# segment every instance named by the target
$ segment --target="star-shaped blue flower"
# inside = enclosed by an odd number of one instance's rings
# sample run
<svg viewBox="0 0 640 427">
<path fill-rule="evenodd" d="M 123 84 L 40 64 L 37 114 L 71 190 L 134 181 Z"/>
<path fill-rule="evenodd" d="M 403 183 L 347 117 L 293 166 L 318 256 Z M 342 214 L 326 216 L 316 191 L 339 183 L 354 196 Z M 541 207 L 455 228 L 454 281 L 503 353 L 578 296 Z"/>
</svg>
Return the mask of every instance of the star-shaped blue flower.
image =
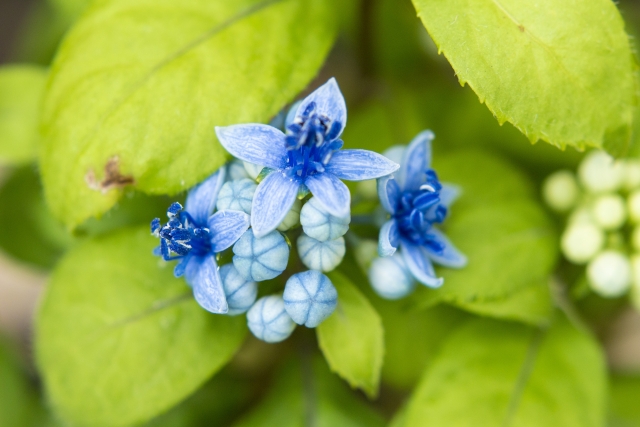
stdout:
<svg viewBox="0 0 640 427">
<path fill-rule="evenodd" d="M 395 155 L 401 157 L 401 167 L 395 177 L 391 176 L 384 177 L 378 180 L 378 191 L 382 206 L 391 216 L 390 220 L 384 224 L 380 231 L 379 244 L 379 256 L 391 256 L 399 248 L 407 266 L 416 280 L 430 287 L 440 287 L 444 279 L 436 277 L 433 263 L 454 268 L 460 268 L 466 265 L 467 259 L 447 238 L 434 224 L 442 223 L 446 217 L 450 205 L 457 197 L 460 191 L 454 186 L 440 183 L 436 174 L 430 167 L 431 161 L 431 142 L 435 135 L 429 131 L 423 131 L 401 153 L 396 150 Z"/>
<path fill-rule="evenodd" d="M 228 307 L 216 260 L 216 254 L 225 250 L 235 243 L 249 227 L 250 223 L 249 215 L 243 212 L 230 210 L 221 210 L 212 215 L 216 202 L 217 195 L 224 181 L 225 171 L 223 167 L 188 193 L 185 209 L 178 203 L 172 203 L 167 212 L 169 221 L 163 226 L 158 217 L 151 222 L 151 232 L 160 239 L 161 244 L 154 254 L 161 255 L 166 261 L 180 259 L 174 270 L 176 278 L 184 275 L 187 282 L 193 289 L 195 299 L 205 309 L 213 313 L 227 313 Z"/>
<path fill-rule="evenodd" d="M 274 170 L 259 183 L 252 204 L 251 226 L 256 237 L 265 236 L 280 224 L 293 204 L 301 187 L 309 190 L 329 214 L 339 217 L 350 215 L 350 192 L 342 180 L 358 181 L 378 178 L 392 173 L 398 169 L 399 165 L 376 153 L 366 150 L 341 150 L 343 143 L 339 138 L 346 124 L 347 113 L 344 99 L 334 78 L 332 78 L 302 101 L 297 108 L 293 122 L 287 126 L 286 134 L 274 127 L 262 124 L 247 124 L 216 128 L 217 135 L 222 145 L 234 156 L 247 162 L 261 165 Z"/>
</svg>

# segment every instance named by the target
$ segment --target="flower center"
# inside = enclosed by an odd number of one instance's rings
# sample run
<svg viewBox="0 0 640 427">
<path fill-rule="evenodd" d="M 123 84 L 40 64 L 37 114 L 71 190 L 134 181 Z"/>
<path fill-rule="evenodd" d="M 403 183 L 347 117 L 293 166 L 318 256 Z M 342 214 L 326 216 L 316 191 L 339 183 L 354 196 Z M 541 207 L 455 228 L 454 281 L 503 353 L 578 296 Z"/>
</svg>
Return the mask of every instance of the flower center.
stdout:
<svg viewBox="0 0 640 427">
<path fill-rule="evenodd" d="M 288 152 L 288 162 L 291 174 L 303 178 L 316 173 L 324 173 L 324 167 L 330 160 L 333 154 L 342 147 L 343 142 L 337 138 L 342 126 L 340 122 L 331 120 L 327 117 L 315 112 L 316 104 L 311 102 L 301 116 L 297 117 L 292 124 L 287 127 L 285 140 Z"/>
<path fill-rule="evenodd" d="M 440 191 L 442 187 L 434 171 L 430 169 L 426 171 L 427 178 L 425 183 L 416 191 L 406 191 L 401 196 L 398 208 L 393 216 L 397 221 L 400 234 L 404 237 L 417 244 L 428 247 L 437 252 L 442 252 L 445 248 L 435 240 L 435 236 L 430 231 L 434 223 L 441 223 L 445 218 L 447 211 L 446 207 L 440 204 Z"/>
<path fill-rule="evenodd" d="M 211 248 L 210 237 L 211 239 L 210 230 L 205 227 L 199 227 L 188 212 L 184 211 L 182 206 L 176 202 L 171 205 L 167 211 L 167 215 L 169 220 L 165 225 L 161 225 L 159 218 L 154 219 L 151 224 L 151 231 L 156 237 L 160 238 L 161 244 L 161 254 L 166 261 L 182 258 L 190 253 L 196 255 L 204 255 L 210 252 Z"/>
</svg>

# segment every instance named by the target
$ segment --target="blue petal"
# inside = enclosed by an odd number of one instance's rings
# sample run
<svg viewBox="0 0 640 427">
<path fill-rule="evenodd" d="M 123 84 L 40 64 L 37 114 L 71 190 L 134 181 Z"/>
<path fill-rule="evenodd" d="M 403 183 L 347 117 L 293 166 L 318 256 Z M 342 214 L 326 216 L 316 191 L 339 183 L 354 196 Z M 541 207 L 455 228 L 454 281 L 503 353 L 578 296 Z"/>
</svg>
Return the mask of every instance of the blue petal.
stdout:
<svg viewBox="0 0 640 427">
<path fill-rule="evenodd" d="M 187 266 L 185 272 L 185 277 L 187 281 L 193 289 L 194 296 L 199 305 L 209 312 L 222 314 L 228 312 L 228 307 L 222 284 L 215 259 L 215 255 L 211 254 L 203 257 L 192 257 Z"/>
<path fill-rule="evenodd" d="M 325 170 L 332 173 L 341 179 L 353 181 L 359 181 L 378 178 L 392 173 L 399 169 L 400 165 L 373 151 L 357 149 L 341 150 L 333 154 L 329 163 L 325 166 Z"/>
<path fill-rule="evenodd" d="M 428 233 L 436 237 L 436 241 L 444 247 L 444 251 L 440 254 L 425 246 L 424 249 L 429 258 L 436 263 L 443 266 L 453 268 L 461 268 L 466 266 L 467 262 L 467 257 L 458 250 L 441 231 L 435 228 L 431 228 Z"/>
<path fill-rule="evenodd" d="M 440 204 L 442 204 L 447 208 L 451 206 L 460 196 L 462 191 L 460 187 L 456 185 L 452 184 L 443 183 L 440 192 Z"/>
<path fill-rule="evenodd" d="M 432 263 L 422 247 L 406 241 L 403 241 L 401 247 L 401 252 L 407 265 L 407 266 L 417 281 L 431 288 L 437 288 L 441 286 L 444 280 L 441 278 L 437 278 Z"/>
<path fill-rule="evenodd" d="M 276 169 L 281 169 L 285 167 L 288 157 L 285 144 L 285 137 L 284 133 L 273 127 L 262 124 L 245 124 L 225 127 L 216 127 L 216 133 L 220 142 L 227 151 L 237 158 L 247 162 L 261 165 Z"/>
<path fill-rule="evenodd" d="M 189 213 L 199 226 L 203 226 L 212 212 L 215 206 L 218 193 L 224 182 L 226 173 L 224 166 L 197 186 L 190 190 L 186 199 L 186 212 Z"/>
<path fill-rule="evenodd" d="M 258 238 L 263 237 L 275 229 L 283 220 L 291 208 L 297 196 L 300 183 L 297 179 L 288 176 L 284 173 L 280 171 L 274 171 L 262 180 L 255 192 L 252 207 L 251 224 L 254 235 Z"/>
<path fill-rule="evenodd" d="M 236 242 L 250 226 L 250 217 L 245 213 L 240 211 L 224 210 L 215 213 L 208 221 L 208 225 L 211 235 L 211 248 L 212 252 L 217 253 L 221 252 L 228 248 Z"/>
<path fill-rule="evenodd" d="M 174 275 L 177 279 L 178 278 L 184 275 L 187 266 L 189 262 L 192 257 L 191 255 L 187 255 L 179 260 L 177 264 L 175 265 L 174 270 Z"/>
<path fill-rule="evenodd" d="M 393 255 L 396 251 L 398 244 L 399 238 L 399 234 L 396 221 L 395 219 L 391 219 L 384 224 L 380 230 L 378 248 L 378 252 L 379 256 L 383 257 L 387 257 Z"/>
<path fill-rule="evenodd" d="M 399 186 L 393 176 L 386 176 L 377 180 L 377 184 L 378 194 L 381 204 L 386 211 L 392 214 L 395 213 L 401 196 L 401 192 Z"/>
<path fill-rule="evenodd" d="M 349 190 L 344 183 L 334 175 L 330 173 L 324 173 L 309 176 L 305 181 L 305 184 L 324 209 L 331 215 L 339 217 L 345 217 L 350 215 L 350 201 L 351 199 Z"/>
<path fill-rule="evenodd" d="M 347 112 L 345 100 L 339 88 L 335 78 L 331 78 L 322 86 L 317 89 L 303 100 L 298 107 L 295 117 L 301 117 L 309 105 L 312 101 L 316 106 L 314 112 L 318 114 L 324 115 L 329 118 L 332 122 L 339 122 L 341 126 L 340 130 L 335 138 L 339 137 L 346 124 L 347 118 Z"/>
<path fill-rule="evenodd" d="M 431 142 L 435 136 L 432 131 L 423 131 L 415 137 L 404 152 L 402 164 L 397 177 L 400 187 L 405 191 L 413 191 L 418 190 L 420 186 L 425 182 L 426 178 L 425 174 L 426 170 L 430 168 L 431 160 Z"/>
<path fill-rule="evenodd" d="M 402 160 L 407 147 L 406 145 L 394 145 L 386 150 L 382 153 L 385 157 L 394 162 L 402 165 Z"/>
<path fill-rule="evenodd" d="M 298 109 L 302 101 L 296 101 L 290 108 L 285 119 L 284 127 L 287 128 L 294 122 Z"/>
</svg>

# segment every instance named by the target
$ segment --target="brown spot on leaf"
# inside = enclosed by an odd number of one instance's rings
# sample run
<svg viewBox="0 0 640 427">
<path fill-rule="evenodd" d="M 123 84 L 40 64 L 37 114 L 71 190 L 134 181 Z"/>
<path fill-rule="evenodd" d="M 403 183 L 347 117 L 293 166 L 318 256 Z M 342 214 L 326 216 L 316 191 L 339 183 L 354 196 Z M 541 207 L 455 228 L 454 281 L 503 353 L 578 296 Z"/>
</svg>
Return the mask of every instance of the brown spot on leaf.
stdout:
<svg viewBox="0 0 640 427">
<path fill-rule="evenodd" d="M 128 185 L 133 185 L 135 181 L 132 175 L 122 175 L 120 172 L 120 165 L 118 156 L 113 156 L 106 162 L 104 169 L 104 178 L 100 181 L 97 180 L 93 169 L 89 170 L 85 176 L 85 180 L 91 189 L 105 193 L 112 189 L 122 188 Z"/>
<path fill-rule="evenodd" d="M 520 31 L 524 33 L 525 32 L 525 28 L 524 25 L 520 24 L 519 23 L 518 27 Z"/>
</svg>

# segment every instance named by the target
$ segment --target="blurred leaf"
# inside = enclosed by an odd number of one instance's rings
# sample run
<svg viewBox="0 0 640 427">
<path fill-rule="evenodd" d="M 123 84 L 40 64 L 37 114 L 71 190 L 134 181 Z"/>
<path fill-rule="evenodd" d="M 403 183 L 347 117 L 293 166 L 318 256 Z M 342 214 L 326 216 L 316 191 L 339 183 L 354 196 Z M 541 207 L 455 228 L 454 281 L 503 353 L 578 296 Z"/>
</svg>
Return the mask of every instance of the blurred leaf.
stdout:
<svg viewBox="0 0 640 427">
<path fill-rule="evenodd" d="M 28 65 L 5 65 L 0 68 L 0 164 L 21 164 L 31 162 L 35 160 L 39 142 L 38 124 L 40 116 L 40 104 L 46 81 L 47 72 L 44 68 Z"/>
<path fill-rule="evenodd" d="M 459 0 L 412 0 L 429 33 L 451 64 L 462 84 L 468 84 L 501 122 L 508 120 L 532 140 L 542 139 L 559 147 L 569 145 L 581 148 L 585 146 L 603 147 L 615 155 L 624 154 L 629 144 L 636 85 L 633 74 L 634 66 L 628 37 L 624 30 L 624 23 L 614 3 L 609 0 L 576 0 L 565 2 L 546 0 L 533 3 L 514 0 L 485 0 L 481 1 Z"/>
<path fill-rule="evenodd" d="M 302 361 L 288 361 L 285 368 L 277 375 L 275 383 L 269 393 L 255 409 L 240 420 L 234 427 L 305 427 L 309 426 L 320 427 L 381 427 L 385 425 L 384 420 L 368 405 L 358 398 L 330 373 L 322 360 L 312 364 L 307 359 Z"/>
<path fill-rule="evenodd" d="M 560 319 L 547 331 L 532 329 L 524 326 L 477 318 L 452 334 L 435 360 L 426 371 L 410 402 L 404 427 L 423 426 L 426 419 L 433 425 L 454 427 L 469 426 L 523 426 L 602 427 L 605 415 L 606 371 L 603 357 L 595 340 L 574 328 L 565 319 Z"/>
<path fill-rule="evenodd" d="M 39 178 L 33 166 L 29 165 L 15 170 L 0 188 L 0 225 L 0 247 L 3 251 L 21 261 L 46 269 L 51 269 L 66 249 L 72 245 L 73 239 L 66 231 L 62 225 L 51 216 L 44 202 Z"/>
<path fill-rule="evenodd" d="M 32 427 L 34 421 L 35 397 L 22 366 L 20 364 L 13 349 L 4 338 L 0 337 L 0 426 L 15 427 Z"/>
<path fill-rule="evenodd" d="M 122 186 L 132 185 L 144 192 L 158 194 L 175 193 L 190 187 L 210 174 L 225 162 L 227 154 L 215 140 L 214 126 L 248 122 L 265 122 L 305 87 L 317 72 L 332 44 L 337 26 L 331 0 L 244 0 L 231 2 L 220 0 L 190 0 L 177 3 L 170 0 L 115 0 L 96 3 L 85 13 L 68 34 L 57 55 L 45 97 L 43 130 L 45 135 L 41 164 L 46 198 L 54 214 L 70 226 L 76 226 L 88 218 L 106 212 L 120 198 Z"/>
<path fill-rule="evenodd" d="M 638 398 L 640 395 L 640 376 L 620 375 L 613 375 L 611 379 L 610 409 L 608 427 L 640 427 L 640 407 L 638 404 Z"/>
<path fill-rule="evenodd" d="M 242 342 L 246 330 L 244 318 L 210 314 L 198 306 L 184 280 L 174 278 L 170 265 L 160 262 L 150 253 L 157 242 L 145 228 L 129 229 L 82 243 L 68 253 L 54 271 L 36 319 L 36 350 L 38 365 L 54 410 L 71 423 L 90 426 L 125 426 L 145 421 L 173 406 L 196 389 L 227 362 Z"/>
<path fill-rule="evenodd" d="M 57 11 L 65 16 L 71 20 L 76 19 L 87 7 L 93 0 L 47 0 Z"/>
<path fill-rule="evenodd" d="M 384 353 L 384 331 L 380 317 L 367 299 L 350 280 L 339 272 L 335 271 L 328 274 L 339 295 L 337 308 L 333 314 L 316 328 L 319 345 L 331 369 L 346 380 L 351 386 L 362 389 L 371 397 L 377 396 Z"/>
</svg>

